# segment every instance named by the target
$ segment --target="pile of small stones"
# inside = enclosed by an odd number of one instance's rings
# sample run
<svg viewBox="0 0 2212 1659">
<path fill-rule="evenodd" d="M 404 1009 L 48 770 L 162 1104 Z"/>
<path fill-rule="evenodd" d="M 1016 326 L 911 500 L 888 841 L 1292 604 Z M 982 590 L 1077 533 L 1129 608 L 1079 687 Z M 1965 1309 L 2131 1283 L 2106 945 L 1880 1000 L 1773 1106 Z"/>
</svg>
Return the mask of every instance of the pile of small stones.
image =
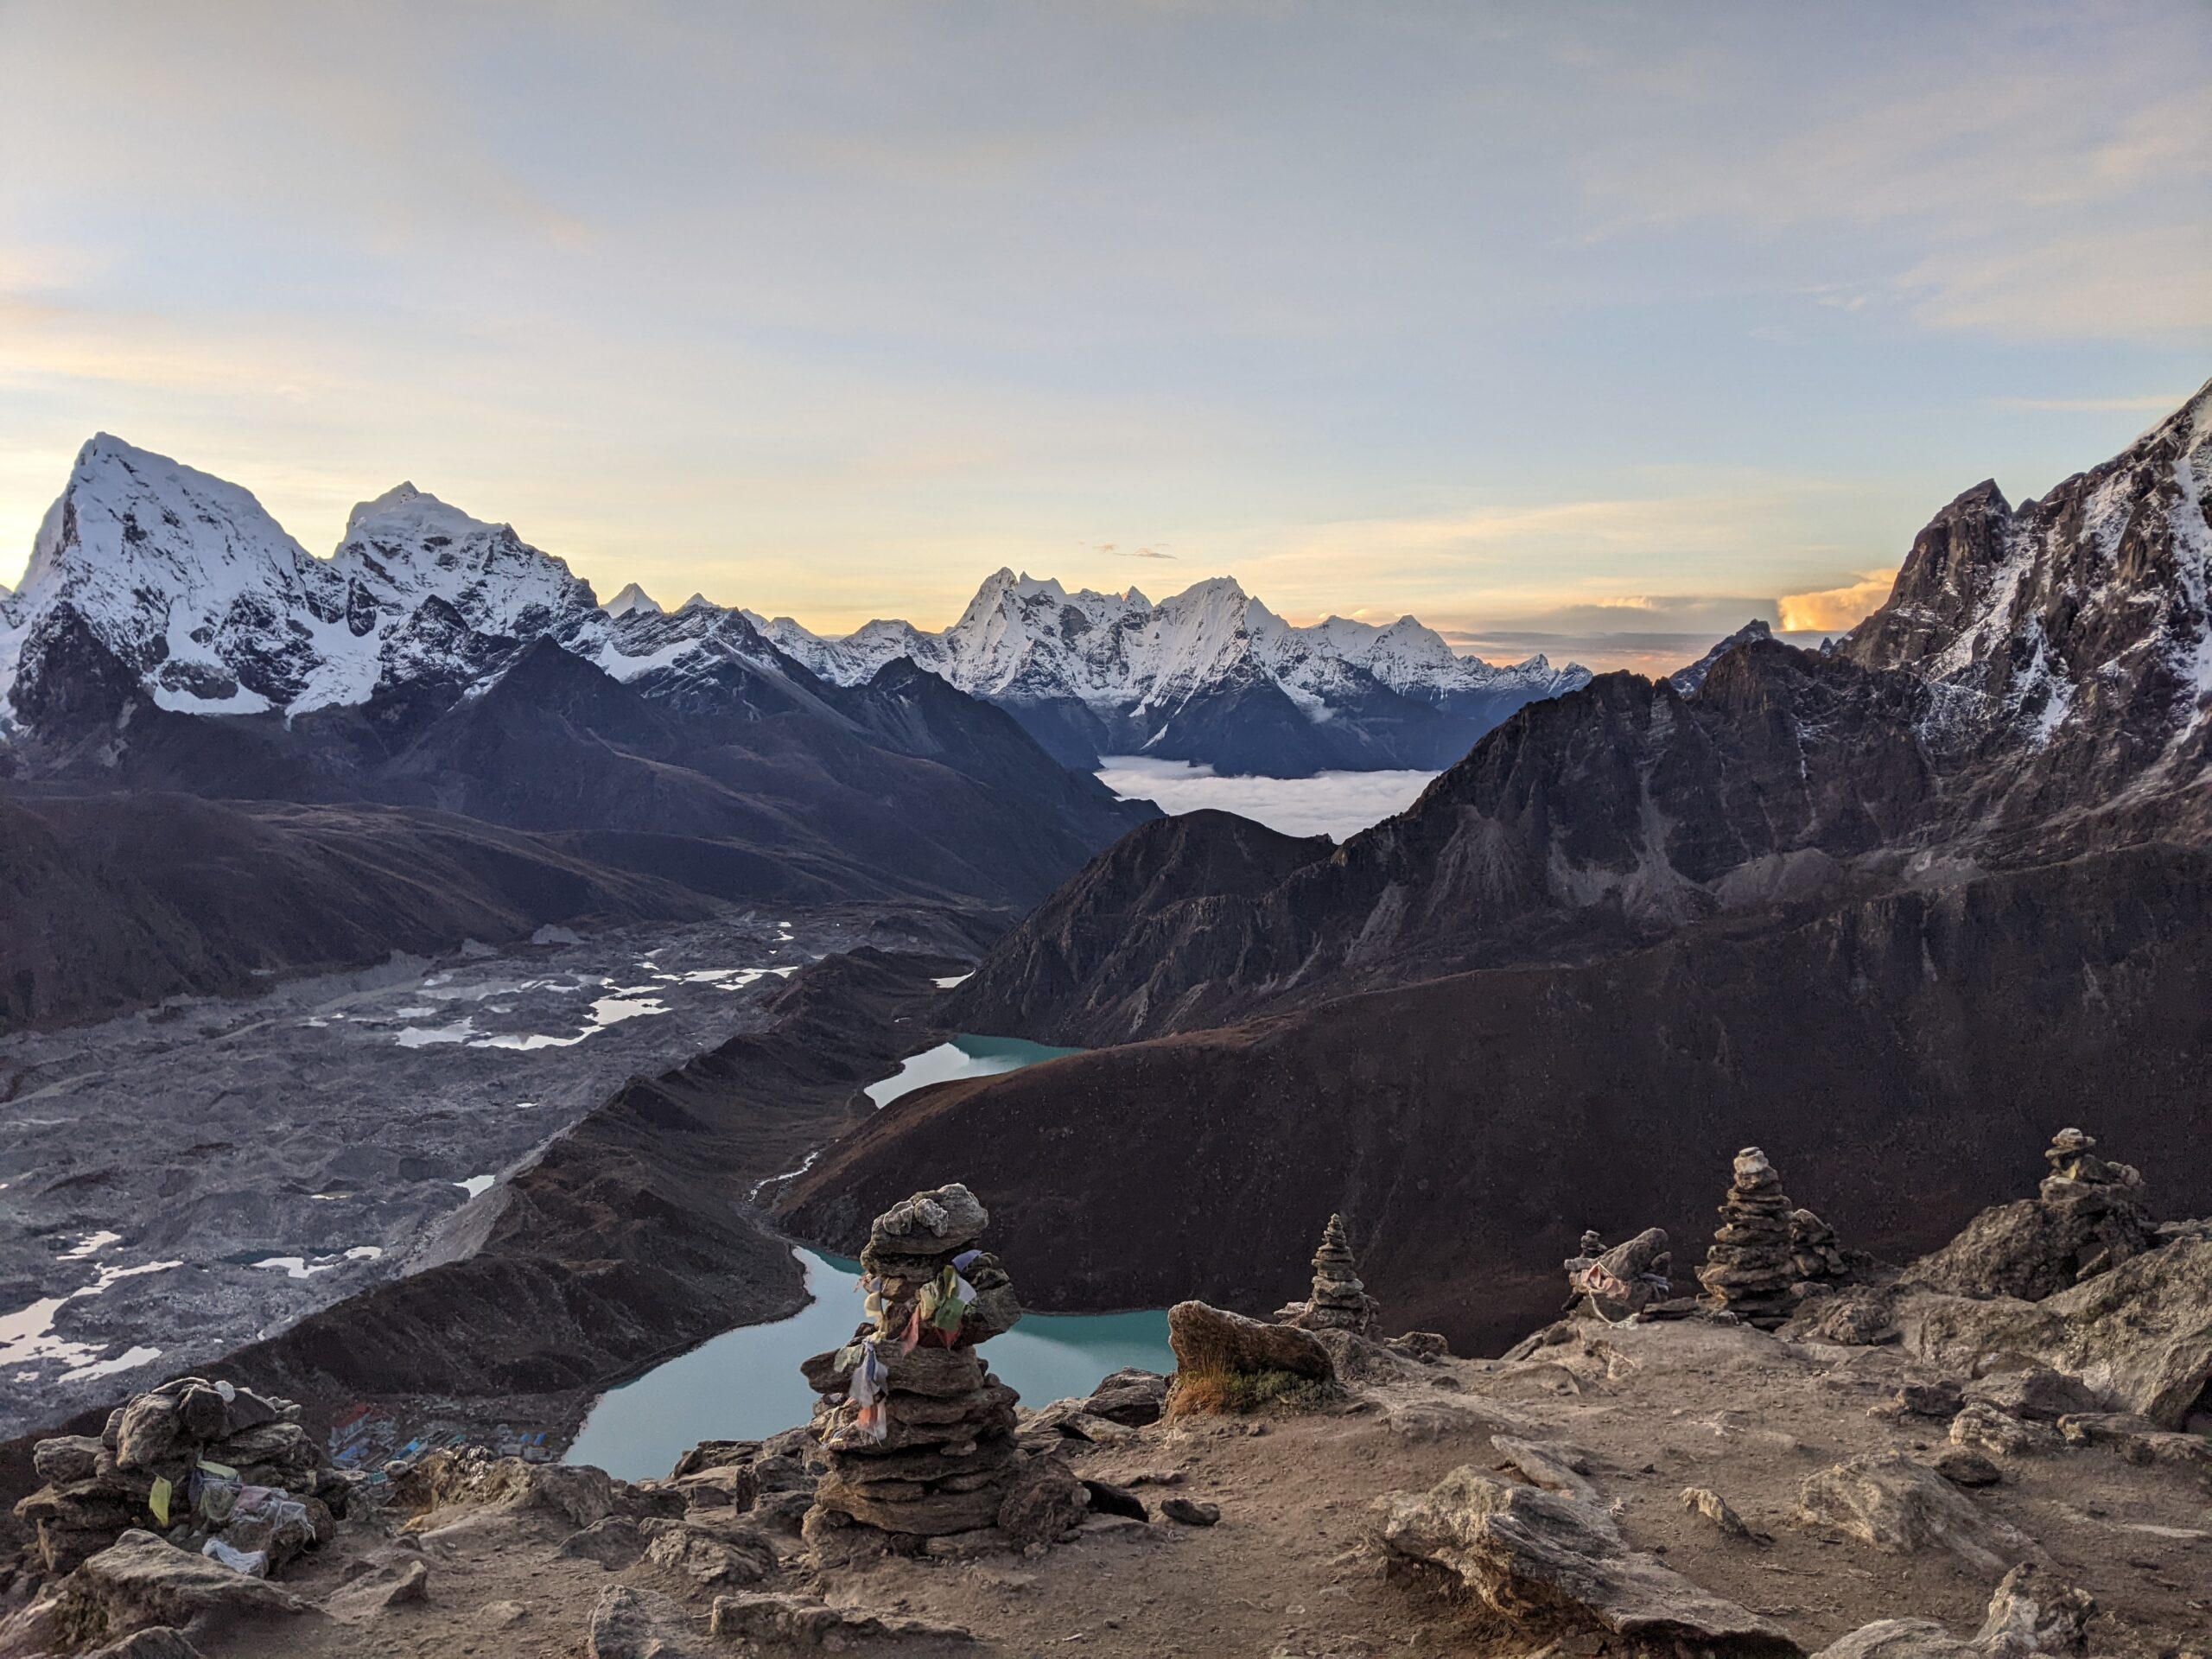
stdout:
<svg viewBox="0 0 2212 1659">
<path fill-rule="evenodd" d="M 1732 1183 L 1719 1212 L 1723 1219 L 1698 1275 L 1709 1303 L 1761 1328 L 1773 1329 L 1788 1320 L 1797 1300 L 1791 1288 L 1800 1280 L 1793 1248 L 1791 1205 L 1770 1160 L 1760 1148 L 1751 1146 L 1735 1154 Z"/>
<path fill-rule="evenodd" d="M 802 1372 L 819 1396 L 811 1429 L 828 1465 L 804 1523 L 808 1536 L 855 1523 L 911 1539 L 947 1535 L 994 1526 L 1017 1474 L 1021 1455 L 1014 1441 L 1016 1393 L 989 1373 L 976 1345 L 1012 1327 L 1020 1313 L 1009 1277 L 996 1257 L 976 1247 L 988 1222 L 988 1213 L 966 1186 L 956 1184 L 914 1195 L 876 1218 L 861 1259 L 873 1318 L 861 1325 L 848 1347 L 804 1361 Z M 925 1288 L 944 1284 L 949 1269 L 976 1293 L 955 1329 L 949 1332 L 923 1318 Z M 863 1384 L 861 1370 L 871 1354 L 881 1371 L 879 1383 Z"/>
<path fill-rule="evenodd" d="M 66 1573 L 135 1528 L 160 1532 L 174 1542 L 198 1549 L 212 1535 L 243 1553 L 259 1551 L 271 1568 L 329 1531 L 332 1503 L 342 1508 L 346 1485 L 301 1424 L 298 1404 L 226 1383 L 185 1376 L 136 1396 L 110 1414 L 101 1436 L 55 1436 L 35 1445 L 34 1470 L 44 1485 L 16 1505 L 14 1514 L 33 1530 L 33 1560 L 48 1575 Z M 248 1505 L 256 1514 L 215 1518 L 194 1509 L 193 1477 L 211 1464 L 245 1491 L 282 1495 L 289 1501 L 280 1505 Z"/>
</svg>

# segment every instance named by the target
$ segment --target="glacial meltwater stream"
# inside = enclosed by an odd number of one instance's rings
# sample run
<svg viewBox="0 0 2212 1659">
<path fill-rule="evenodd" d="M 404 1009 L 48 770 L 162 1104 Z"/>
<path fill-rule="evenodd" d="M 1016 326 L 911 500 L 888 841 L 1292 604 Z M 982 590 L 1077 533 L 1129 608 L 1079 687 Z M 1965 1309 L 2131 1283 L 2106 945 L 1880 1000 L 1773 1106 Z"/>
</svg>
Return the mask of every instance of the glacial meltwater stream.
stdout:
<svg viewBox="0 0 2212 1659">
<path fill-rule="evenodd" d="M 798 1249 L 811 1301 L 783 1321 L 731 1330 L 600 1397 L 567 1454 L 568 1462 L 596 1465 L 623 1479 L 664 1477 L 681 1454 L 704 1440 L 760 1439 L 808 1422 L 816 1399 L 798 1373 L 801 1360 L 849 1342 L 861 1316 L 857 1262 Z M 1027 1315 L 1015 1329 L 992 1340 L 984 1351 L 992 1370 L 1033 1406 L 1087 1393 L 1105 1376 L 1127 1367 L 1172 1371 L 1165 1309 L 1097 1315 Z M 964 1035 L 904 1061 L 899 1072 L 866 1090 L 879 1108 L 914 1090 L 957 1078 L 1000 1074 L 1075 1052 L 1011 1039 Z M 1008 1262 L 1018 1285 L 1019 1262 Z"/>
</svg>

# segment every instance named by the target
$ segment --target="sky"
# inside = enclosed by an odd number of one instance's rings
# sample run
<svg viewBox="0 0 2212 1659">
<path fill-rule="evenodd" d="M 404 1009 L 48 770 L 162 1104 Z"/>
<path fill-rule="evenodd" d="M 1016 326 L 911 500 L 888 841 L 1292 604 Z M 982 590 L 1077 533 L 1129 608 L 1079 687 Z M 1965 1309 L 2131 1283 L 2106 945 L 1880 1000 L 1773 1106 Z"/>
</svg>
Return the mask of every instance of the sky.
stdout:
<svg viewBox="0 0 2212 1659">
<path fill-rule="evenodd" d="M 885 614 L 941 626 L 1001 564 L 1080 585 L 1161 594 L 1227 573 L 1293 620 L 1417 614 L 1469 651 L 1664 671 L 1754 615 L 1799 630 L 1842 627 L 1877 603 L 1917 528 L 1958 493 L 1993 475 L 2016 501 L 2111 454 L 2212 377 L 2212 14 L 2203 1 L 1813 4 L 910 3 L 130 3 L 0 0 L 0 582 L 15 581 L 79 444 L 99 429 L 246 485 L 311 551 L 333 550 L 350 505 L 406 479 L 564 557 L 606 597 L 632 579 L 667 603 L 694 592 L 836 632 Z"/>
</svg>

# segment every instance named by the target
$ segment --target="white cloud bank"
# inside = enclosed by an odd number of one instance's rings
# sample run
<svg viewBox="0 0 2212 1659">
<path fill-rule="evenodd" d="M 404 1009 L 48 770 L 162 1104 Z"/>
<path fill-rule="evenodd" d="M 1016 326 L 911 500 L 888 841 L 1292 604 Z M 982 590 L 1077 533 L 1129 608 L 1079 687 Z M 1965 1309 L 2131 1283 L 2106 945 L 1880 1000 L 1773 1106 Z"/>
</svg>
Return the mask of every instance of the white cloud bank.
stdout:
<svg viewBox="0 0 2212 1659">
<path fill-rule="evenodd" d="M 1334 772 L 1302 779 L 1217 776 L 1208 766 L 1136 756 L 1104 756 L 1098 777 L 1121 798 L 1149 799 L 1173 816 L 1212 808 L 1243 816 L 1284 834 L 1304 836 L 1325 835 L 1340 841 L 1408 808 L 1437 773 L 1417 771 Z"/>
</svg>

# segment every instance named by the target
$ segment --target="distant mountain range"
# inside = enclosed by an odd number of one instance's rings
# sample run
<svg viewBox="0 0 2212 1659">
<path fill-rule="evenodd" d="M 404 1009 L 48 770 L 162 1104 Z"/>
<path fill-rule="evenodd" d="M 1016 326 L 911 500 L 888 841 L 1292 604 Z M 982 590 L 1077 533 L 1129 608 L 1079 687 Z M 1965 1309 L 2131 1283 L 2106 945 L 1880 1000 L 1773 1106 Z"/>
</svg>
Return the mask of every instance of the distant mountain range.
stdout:
<svg viewBox="0 0 2212 1659">
<path fill-rule="evenodd" d="M 1694 1238 L 1713 1224 L 1681 1195 L 1746 1141 L 1773 1154 L 1793 1194 L 1872 1247 L 1910 1254 L 2017 1187 L 2018 1150 L 2070 1122 L 2185 1175 L 2161 1203 L 2212 1203 L 2212 1166 L 2190 1158 L 2212 1123 L 2212 385 L 2113 459 L 2015 507 L 1986 481 L 1948 505 L 1915 540 L 1886 603 L 1827 652 L 1798 651 L 1754 626 L 1670 680 L 1616 673 L 1514 714 L 1400 815 L 1334 847 L 1208 812 L 1139 826 L 995 944 L 949 1009 L 961 1027 L 1091 1049 L 1045 1067 L 911 1096 L 830 1151 L 787 1197 L 798 1235 L 830 1243 L 955 1152 L 1040 1306 L 1142 1306 L 1170 1287 L 1263 1310 L 1287 1292 L 1300 1241 L 1341 1210 L 1360 1241 L 1363 1274 L 1393 1318 L 1486 1341 L 1557 1306 L 1558 1264 L 1586 1224 L 1618 1238 L 1657 1220 Z M 1065 1194 L 1126 1219 L 1128 1247 L 1103 1255 L 1065 1227 Z"/>
<path fill-rule="evenodd" d="M 956 912 L 1025 907 L 1128 827 L 1156 814 L 1053 760 L 1008 715 L 905 661 L 888 662 L 861 684 L 828 683 L 769 643 L 741 613 L 706 606 L 609 616 L 562 562 L 405 484 L 357 508 L 332 559 L 308 556 L 245 490 L 104 435 L 86 443 L 41 530 L 22 589 L 0 601 L 0 779 L 20 810 L 0 818 L 0 887 L 44 893 L 30 925 L 0 934 L 0 1023 L 73 1018 L 179 990 L 230 989 L 263 975 L 581 917 L 690 916 L 707 902 L 918 904 L 924 936 Z M 282 874 L 285 906 L 253 903 L 257 870 Z M 156 793 L 207 798 L 190 810 L 149 808 Z"/>
<path fill-rule="evenodd" d="M 1103 753 L 1136 753 L 1210 765 L 1221 772 L 1300 776 L 1327 769 L 1442 768 L 1516 708 L 1588 683 L 1588 671 L 1536 658 L 1504 669 L 1460 656 L 1410 616 L 1383 627 L 1339 618 L 1294 629 L 1226 577 L 1205 582 L 1155 606 L 1141 594 L 1099 594 L 1001 570 L 988 579 L 958 621 L 938 634 L 881 620 L 839 639 L 695 597 L 669 613 L 632 582 L 602 607 L 588 584 L 505 526 L 480 521 L 406 483 L 356 507 L 332 558 L 312 557 L 245 490 L 101 434 L 86 444 L 40 531 L 20 594 L 0 596 L 0 724 L 21 720 L 42 630 L 66 607 L 141 683 L 156 706 L 186 715 L 303 715 L 436 687 L 450 693 L 482 685 L 527 644 L 543 639 L 659 698 L 688 677 L 764 678 L 780 699 L 821 702 L 821 687 L 861 688 L 901 658 L 1009 713 L 1062 765 L 1090 770 Z"/>
<path fill-rule="evenodd" d="M 1586 684 L 1591 673 L 1576 664 L 1555 670 L 1542 655 L 1503 669 L 1455 653 L 1440 636 L 1408 615 L 1384 626 L 1334 616 L 1306 628 L 1289 626 L 1230 577 L 1211 578 L 1156 604 L 1134 588 L 1120 594 L 1077 590 L 1003 569 L 987 578 L 957 622 L 937 633 L 899 621 L 874 621 L 845 638 L 821 639 L 789 619 L 750 618 L 766 638 L 828 681 L 859 684 L 888 661 L 905 657 L 1011 713 L 1065 764 L 1090 768 L 1102 753 L 1133 753 L 1207 764 L 1220 772 L 1302 777 L 1322 770 L 1440 769 L 1518 708 Z"/>
</svg>

